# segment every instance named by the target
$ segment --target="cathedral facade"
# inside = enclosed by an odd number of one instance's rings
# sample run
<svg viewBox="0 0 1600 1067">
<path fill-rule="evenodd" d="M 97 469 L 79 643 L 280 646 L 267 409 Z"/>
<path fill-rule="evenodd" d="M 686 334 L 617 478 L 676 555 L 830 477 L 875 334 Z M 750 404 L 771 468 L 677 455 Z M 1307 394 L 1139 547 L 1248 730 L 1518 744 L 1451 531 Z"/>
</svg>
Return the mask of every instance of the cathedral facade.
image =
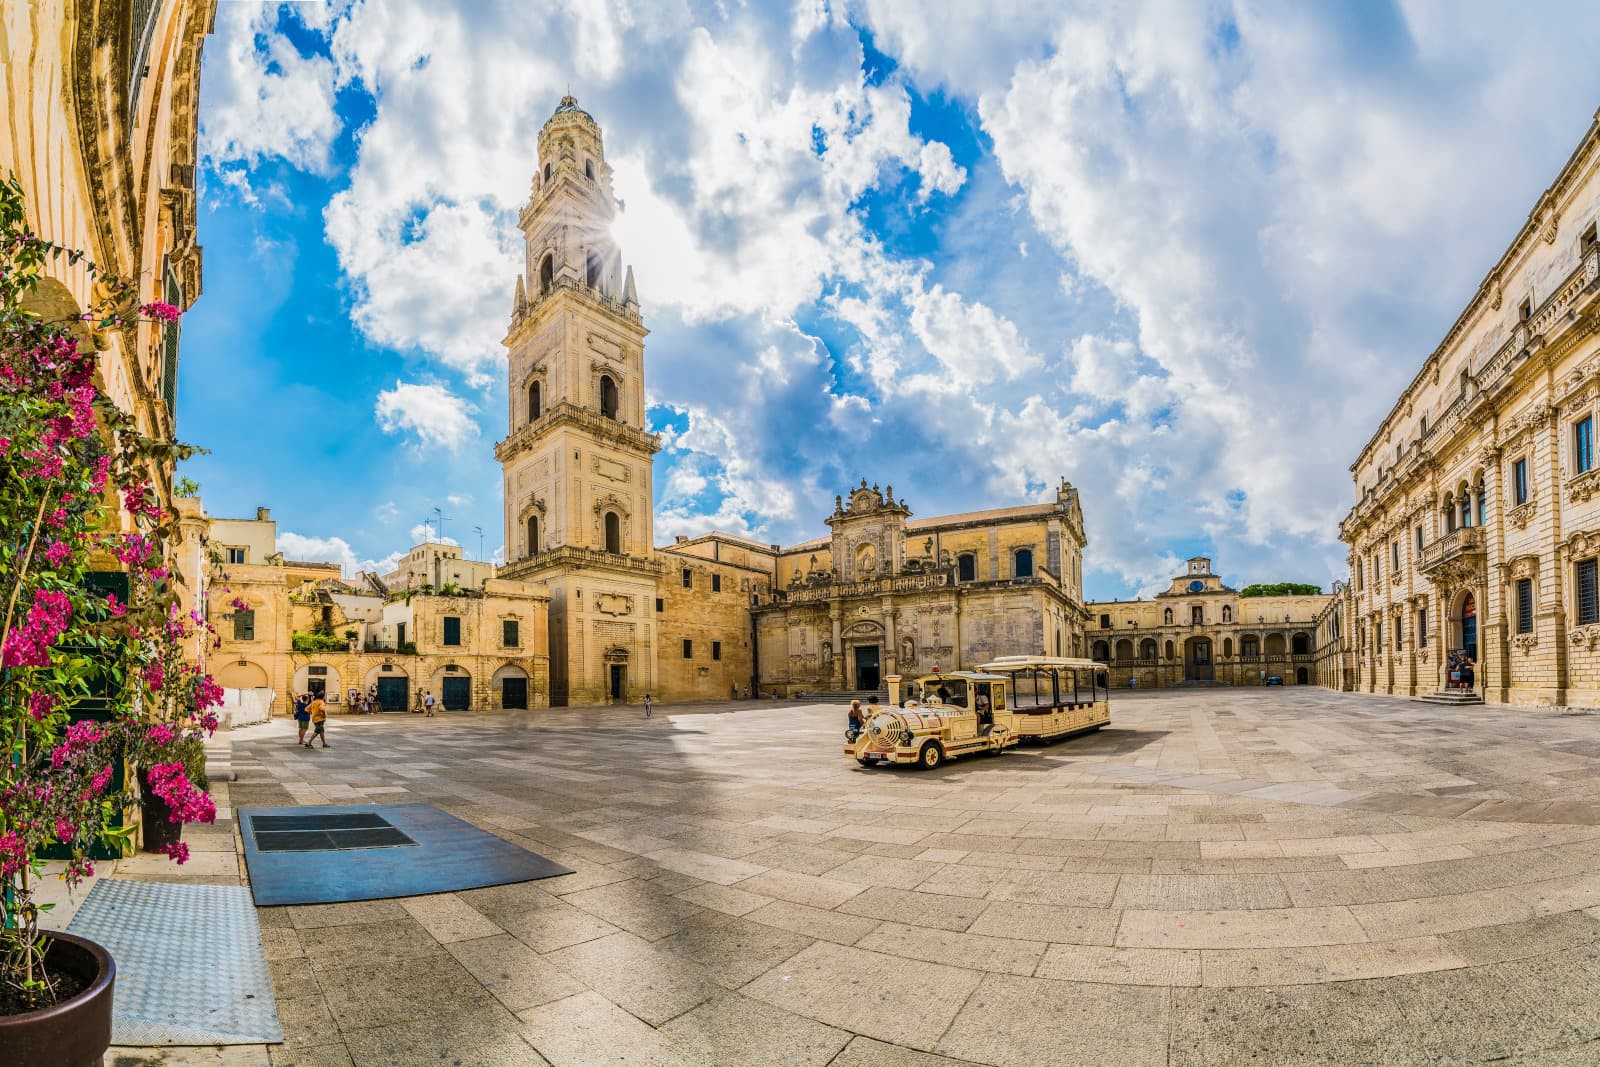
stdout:
<svg viewBox="0 0 1600 1067">
<path fill-rule="evenodd" d="M 837 499 L 827 536 L 786 548 L 716 532 L 657 547 L 653 535 L 653 459 L 660 441 L 646 426 L 644 387 L 644 325 L 631 273 L 609 233 L 618 210 L 599 126 L 569 95 L 541 129 L 530 198 L 519 219 L 526 250 L 507 335 L 508 434 L 495 448 L 503 472 L 506 563 L 499 577 L 544 585 L 549 590 L 549 701 L 554 706 L 657 700 L 723 699 L 750 691 L 788 695 L 803 691 L 877 689 L 889 673 L 968 667 L 1005 653 L 1085 654 L 1082 597 L 1083 517 L 1076 490 L 1064 480 L 1051 503 L 916 520 L 905 501 L 865 483 Z"/>
</svg>

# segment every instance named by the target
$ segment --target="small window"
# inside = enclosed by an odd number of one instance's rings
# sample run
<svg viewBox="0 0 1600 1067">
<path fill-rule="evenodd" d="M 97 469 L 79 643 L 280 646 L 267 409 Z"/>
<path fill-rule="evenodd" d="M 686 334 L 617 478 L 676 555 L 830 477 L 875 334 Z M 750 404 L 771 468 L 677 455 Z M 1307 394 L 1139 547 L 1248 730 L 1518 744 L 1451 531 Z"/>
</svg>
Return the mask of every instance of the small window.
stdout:
<svg viewBox="0 0 1600 1067">
<path fill-rule="evenodd" d="M 1018 549 L 1014 556 L 1014 578 L 1029 578 L 1033 576 L 1033 552 L 1029 549 Z"/>
<path fill-rule="evenodd" d="M 1589 625 L 1600 621 L 1600 561 L 1592 557 L 1578 562 L 1576 566 L 1576 580 L 1578 596 L 1578 625 Z"/>
<path fill-rule="evenodd" d="M 539 520 L 537 516 L 529 516 L 526 524 L 527 546 L 526 544 L 527 556 L 531 557 L 539 552 L 540 548 L 539 533 Z"/>
<path fill-rule="evenodd" d="M 519 620 L 502 620 L 502 644 L 506 647 L 515 647 L 519 645 Z"/>
<path fill-rule="evenodd" d="M 553 254 L 546 254 L 541 261 L 539 271 L 539 284 L 541 296 L 549 294 L 553 287 Z"/>
<path fill-rule="evenodd" d="M 1394 622 L 1394 650 L 1397 652 L 1403 651 L 1403 631 L 1402 618 L 1397 615 Z"/>
<path fill-rule="evenodd" d="M 1600 230 L 1597 230 L 1597 223 L 1591 223 L 1583 233 L 1579 242 L 1579 256 L 1584 256 L 1600 242 Z"/>
<path fill-rule="evenodd" d="M 1374 623 L 1374 647 L 1375 651 L 1381 653 L 1383 648 L 1383 627 L 1381 622 Z"/>
<path fill-rule="evenodd" d="M 619 405 L 619 395 L 616 383 L 609 375 L 602 375 L 599 384 L 600 413 L 604 417 L 610 419 L 616 419 Z"/>
<path fill-rule="evenodd" d="M 1574 461 L 1575 473 L 1584 473 L 1594 468 L 1593 446 L 1593 416 L 1588 416 L 1574 424 Z"/>
<path fill-rule="evenodd" d="M 1516 583 L 1516 599 L 1517 607 L 1516 632 L 1520 634 L 1528 634 L 1533 632 L 1533 584 L 1531 579 L 1519 579 Z"/>
<path fill-rule="evenodd" d="M 1358 589 L 1364 588 L 1364 573 L 1362 563 L 1358 560 L 1356 564 L 1356 584 Z"/>
<path fill-rule="evenodd" d="M 1419 645 L 1425 645 L 1428 640 L 1428 614 L 1426 609 L 1419 609 L 1417 616 L 1417 636 Z"/>
<path fill-rule="evenodd" d="M 1392 550 L 1392 566 L 1397 573 L 1401 567 L 1401 551 L 1399 541 L 1394 541 L 1391 546 Z"/>
<path fill-rule="evenodd" d="M 550 180 L 552 173 L 552 165 L 548 163 L 544 167 L 543 176 L 545 183 Z"/>
<path fill-rule="evenodd" d="M 682 654 L 684 659 L 692 659 L 693 653 L 693 643 L 691 639 L 684 639 L 682 642 Z"/>
<path fill-rule="evenodd" d="M 254 611 L 250 610 L 234 611 L 233 618 L 233 639 L 237 641 L 251 641 L 255 639 L 254 628 Z"/>
<path fill-rule="evenodd" d="M 968 582 L 976 580 L 976 555 L 969 553 L 963 553 L 957 557 L 958 580 Z"/>
<path fill-rule="evenodd" d="M 692 570 L 688 568 L 683 568 L 681 573 L 682 587 L 688 589 L 692 588 L 692 578 L 693 580 Z"/>
<path fill-rule="evenodd" d="M 536 380 L 529 384 L 527 405 L 528 409 L 528 421 L 531 422 L 539 418 L 542 412 L 542 394 L 541 383 Z"/>
<path fill-rule="evenodd" d="M 1424 550 L 1424 531 L 1422 526 L 1418 525 L 1415 529 L 1415 533 L 1416 549 L 1419 554 Z"/>
<path fill-rule="evenodd" d="M 1514 506 L 1521 506 L 1529 500 L 1528 466 L 1526 457 L 1516 459 L 1513 465 L 1513 490 Z"/>
<path fill-rule="evenodd" d="M 461 617 L 445 616 L 443 620 L 443 637 L 442 644 L 446 646 L 461 646 Z"/>
<path fill-rule="evenodd" d="M 712 659 L 715 661 L 720 661 L 721 657 L 721 641 L 712 641 Z"/>
<path fill-rule="evenodd" d="M 1374 578 L 1375 583 L 1381 582 L 1381 555 L 1374 553 L 1371 561 Z"/>
<path fill-rule="evenodd" d="M 1526 323 L 1531 317 L 1531 297 L 1523 300 L 1519 306 L 1519 320 Z"/>
<path fill-rule="evenodd" d="M 585 159 L 585 175 L 589 180 L 593 180 L 595 175 L 593 161 L 590 159 Z"/>
<path fill-rule="evenodd" d="M 664 598 L 655 598 L 655 611 L 659 613 L 664 612 Z"/>
<path fill-rule="evenodd" d="M 711 589 L 713 593 L 717 593 L 721 592 L 721 575 L 713 573 L 711 577 Z"/>
<path fill-rule="evenodd" d="M 600 255 L 591 252 L 586 259 L 586 285 L 593 290 L 599 288 L 602 271 Z"/>
<path fill-rule="evenodd" d="M 1109 614 L 1102 614 L 1100 617 L 1100 628 L 1111 628 L 1111 618 Z"/>
<path fill-rule="evenodd" d="M 225 562 L 229 564 L 244 564 L 246 561 L 246 549 L 242 548 L 230 548 L 225 548 Z"/>
</svg>

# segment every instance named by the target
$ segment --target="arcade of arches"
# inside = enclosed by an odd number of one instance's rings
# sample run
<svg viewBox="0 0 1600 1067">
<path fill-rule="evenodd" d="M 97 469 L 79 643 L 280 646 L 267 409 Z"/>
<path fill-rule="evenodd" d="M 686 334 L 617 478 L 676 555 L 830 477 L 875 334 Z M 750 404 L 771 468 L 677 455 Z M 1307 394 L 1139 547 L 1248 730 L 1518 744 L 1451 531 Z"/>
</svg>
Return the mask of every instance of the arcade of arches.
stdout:
<svg viewBox="0 0 1600 1067">
<path fill-rule="evenodd" d="M 1168 588 L 1149 600 L 1091 602 L 1088 634 L 1091 657 L 1107 663 L 1112 687 L 1158 688 L 1200 684 L 1260 685 L 1275 679 L 1285 685 L 1324 683 L 1318 670 L 1319 650 L 1317 619 L 1334 598 L 1326 594 L 1245 598 L 1222 582 L 1206 557 L 1193 557 Z"/>
</svg>

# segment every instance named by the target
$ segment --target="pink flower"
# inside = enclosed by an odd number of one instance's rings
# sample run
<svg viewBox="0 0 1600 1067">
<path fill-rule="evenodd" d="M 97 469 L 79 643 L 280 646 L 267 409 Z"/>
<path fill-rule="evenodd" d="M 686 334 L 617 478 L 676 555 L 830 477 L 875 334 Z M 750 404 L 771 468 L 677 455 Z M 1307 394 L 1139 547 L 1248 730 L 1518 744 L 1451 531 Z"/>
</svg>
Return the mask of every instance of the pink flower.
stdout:
<svg viewBox="0 0 1600 1067">
<path fill-rule="evenodd" d="M 0 878 L 8 878 L 21 870 L 26 861 L 26 845 L 16 830 L 10 830 L 0 835 Z"/>
<path fill-rule="evenodd" d="M 140 313 L 151 319 L 169 323 L 176 322 L 181 313 L 175 306 L 164 302 L 153 302 L 141 306 Z"/>
<path fill-rule="evenodd" d="M 114 593 L 107 593 L 107 603 L 112 617 L 122 617 L 126 615 L 127 610 L 127 605 L 119 601 Z"/>
<path fill-rule="evenodd" d="M 156 662 L 149 665 L 144 672 L 144 679 L 151 689 L 161 689 L 165 681 L 165 675 L 164 668 L 161 663 Z"/>
<path fill-rule="evenodd" d="M 189 860 L 189 846 L 185 843 L 180 841 L 167 844 L 160 847 L 159 851 L 167 855 L 176 863 L 181 865 Z"/>
<path fill-rule="evenodd" d="M 99 771 L 94 776 L 91 782 L 91 788 L 93 793 L 97 795 L 102 791 L 112 778 L 113 770 L 110 765 L 106 765 Z"/>
<path fill-rule="evenodd" d="M 249 603 L 241 596 L 236 595 L 233 599 L 228 602 L 230 607 L 237 611 L 245 611 L 249 610 Z"/>
<path fill-rule="evenodd" d="M 164 724 L 156 724 L 150 728 L 147 736 L 149 740 L 155 743 L 164 745 L 172 743 L 175 737 L 171 728 Z"/>
<path fill-rule="evenodd" d="M 219 718 L 215 713 L 207 712 L 199 718 L 201 726 L 206 730 L 208 734 L 214 734 L 219 725 Z M 210 682 L 209 677 L 204 682 Z"/>
<path fill-rule="evenodd" d="M 29 695 L 29 714 L 36 721 L 43 721 L 51 712 L 58 702 L 57 698 L 53 695 L 41 692 L 34 692 Z"/>
<path fill-rule="evenodd" d="M 76 827 L 69 821 L 64 818 L 58 817 L 55 824 L 55 833 L 57 840 L 64 843 L 69 842 L 76 836 Z"/>
<path fill-rule="evenodd" d="M 175 762 L 153 765 L 146 773 L 152 792 L 166 801 L 170 808 L 169 821 L 176 823 L 198 822 L 213 823 L 216 815 L 215 803 L 207 794 L 193 785 L 187 777 L 182 762 Z"/>
<path fill-rule="evenodd" d="M 43 554 L 52 567 L 59 568 L 70 556 L 71 552 L 68 546 L 59 540 L 54 540 L 46 549 Z"/>
<path fill-rule="evenodd" d="M 0 666 L 49 666 L 49 647 L 66 627 L 71 615 L 71 602 L 61 591 L 40 589 L 35 592 L 35 599 L 25 622 L 9 631 L 0 645 Z"/>
<path fill-rule="evenodd" d="M 197 686 L 196 695 L 197 708 L 202 711 L 210 707 L 219 706 L 224 702 L 225 695 L 223 688 L 219 685 L 209 676 L 202 676 Z M 207 727 L 214 732 L 215 728 L 214 724 Z M 214 723 L 215 715 L 210 716 Z"/>
<path fill-rule="evenodd" d="M 97 743 L 104 739 L 104 735 L 95 723 L 85 720 L 81 720 L 71 724 L 66 732 L 66 743 L 78 747 L 83 747 Z"/>
</svg>

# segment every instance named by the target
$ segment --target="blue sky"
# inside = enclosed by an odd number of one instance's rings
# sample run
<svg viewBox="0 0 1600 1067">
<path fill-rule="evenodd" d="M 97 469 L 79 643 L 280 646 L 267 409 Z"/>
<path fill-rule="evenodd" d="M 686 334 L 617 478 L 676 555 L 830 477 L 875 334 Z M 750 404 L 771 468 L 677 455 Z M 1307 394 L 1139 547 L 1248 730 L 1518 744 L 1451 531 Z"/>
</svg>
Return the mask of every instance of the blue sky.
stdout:
<svg viewBox="0 0 1600 1067">
<path fill-rule="evenodd" d="M 504 540 L 494 442 L 506 433 L 503 336 L 520 256 L 515 214 L 528 193 L 539 127 L 568 88 L 602 125 L 625 211 L 615 230 L 645 306 L 650 419 L 668 445 L 656 462 L 657 541 L 714 528 L 785 544 L 821 534 L 834 495 L 860 480 L 890 483 L 921 516 L 1047 499 L 1062 476 L 1080 486 L 1089 532 L 1085 587 L 1093 598 L 1153 591 L 1188 554 L 1208 552 L 1229 579 L 1331 581 L 1345 566 L 1335 527 L 1353 498 L 1346 467 L 1584 132 L 1600 99 L 1599 16 L 1589 5 L 1509 24 L 1493 4 L 990 4 L 929 17 L 925 5 L 878 0 L 832 5 L 541 5 L 384 0 L 380 3 L 223 4 L 205 53 L 201 100 L 203 296 L 184 320 L 179 433 L 211 452 L 185 465 L 214 516 L 272 507 L 288 554 L 370 567 L 409 547 L 437 513 L 447 537 L 491 556 Z"/>
</svg>

